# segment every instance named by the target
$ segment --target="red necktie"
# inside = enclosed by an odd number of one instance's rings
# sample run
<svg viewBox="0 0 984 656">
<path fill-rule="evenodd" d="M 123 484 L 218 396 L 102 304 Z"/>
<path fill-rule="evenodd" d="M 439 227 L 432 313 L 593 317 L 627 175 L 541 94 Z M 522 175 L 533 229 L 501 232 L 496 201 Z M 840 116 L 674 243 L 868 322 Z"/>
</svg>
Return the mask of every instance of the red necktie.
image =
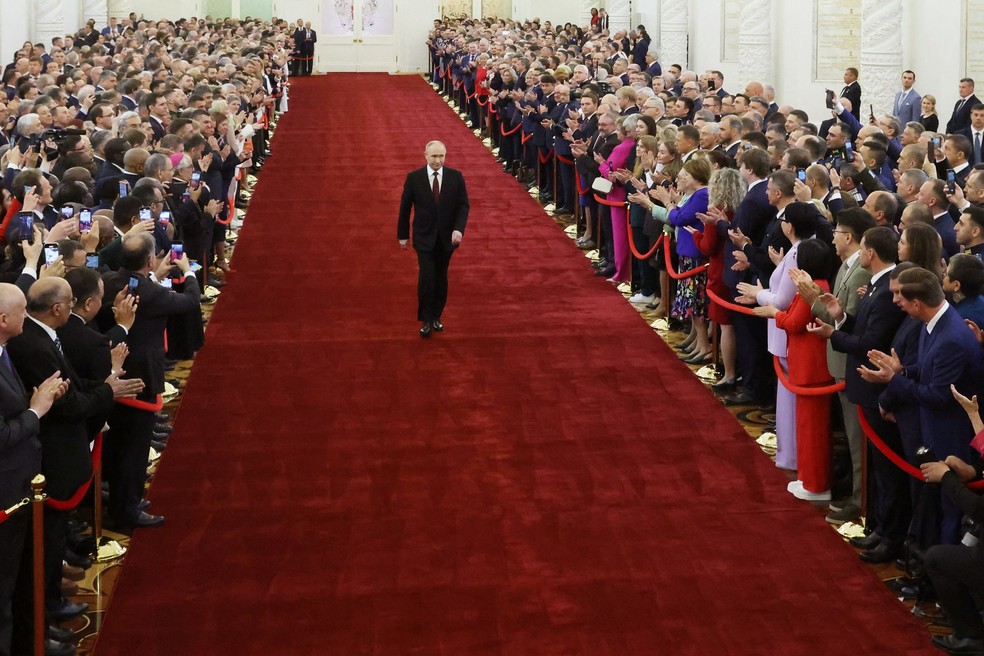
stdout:
<svg viewBox="0 0 984 656">
<path fill-rule="evenodd" d="M 435 203 L 439 202 L 440 192 L 438 177 L 438 172 L 435 171 L 433 174 L 433 181 L 432 190 L 435 202 Z"/>
</svg>

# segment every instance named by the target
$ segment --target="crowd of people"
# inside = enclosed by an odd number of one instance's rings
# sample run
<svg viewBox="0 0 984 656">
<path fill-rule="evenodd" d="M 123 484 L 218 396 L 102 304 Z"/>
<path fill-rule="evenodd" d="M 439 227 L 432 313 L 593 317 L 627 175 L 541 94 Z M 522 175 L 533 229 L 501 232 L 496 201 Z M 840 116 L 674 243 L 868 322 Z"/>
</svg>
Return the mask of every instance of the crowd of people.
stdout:
<svg viewBox="0 0 984 656">
<path fill-rule="evenodd" d="M 166 371 L 201 348 L 204 338 L 202 307 L 225 282 L 227 244 L 234 241 L 251 183 L 263 168 L 271 125 L 287 107 L 288 75 L 309 73 L 315 35 L 307 23 L 199 19 L 153 22 L 134 15 L 101 26 L 91 20 L 77 33 L 54 38 L 50 44 L 25 42 L 4 67 L 0 97 L 0 241 L 0 510 L 13 508 L 30 493 L 30 479 L 43 473 L 49 500 L 44 511 L 44 581 L 32 578 L 29 508 L 0 516 L 0 654 L 33 654 L 32 586 L 44 584 L 47 654 L 74 654 L 74 633 L 60 624 L 88 611 L 65 596 L 90 562 L 93 539 L 82 516 L 75 511 L 93 475 L 93 456 L 100 454 L 106 484 L 108 525 L 118 531 L 163 524 L 163 514 L 152 514 L 144 494 L 150 450 L 165 450 L 170 426 L 160 406 Z"/>
<path fill-rule="evenodd" d="M 575 215 L 580 249 L 599 251 L 595 275 L 631 286 L 629 302 L 653 309 L 687 334 L 678 347 L 689 364 L 719 364 L 720 379 L 711 386 L 726 403 L 776 408 L 777 466 L 790 472 L 789 494 L 828 507 L 827 521 L 837 525 L 860 518 L 863 450 L 868 449 L 867 535 L 853 540 L 866 562 L 885 563 L 902 559 L 925 595 L 934 587 L 955 634 L 934 637 L 935 645 L 954 653 L 984 653 L 984 625 L 973 593 L 984 572 L 984 551 L 974 545 L 982 501 L 962 484 L 981 477 L 980 454 L 984 447 L 976 395 L 984 383 L 981 328 L 984 317 L 984 106 L 974 94 L 974 80 L 959 80 L 960 99 L 943 125 L 932 95 L 917 92 L 915 71 L 903 72 L 891 114 L 862 116 L 858 69 L 846 69 L 843 89 L 827 91 L 827 113 L 811 117 L 764 80 L 734 90 L 719 70 L 693 71 L 660 60 L 645 27 L 609 31 L 605 15 L 595 10 L 590 26 L 502 20 L 436 20 L 429 38 L 432 84 L 455 102 L 472 127 L 488 135 L 501 165 L 561 215 Z M 846 432 L 851 462 L 849 479 L 835 497 L 832 439 L 835 424 Z M 874 445 L 874 439 L 920 477 L 911 476 Z"/>
</svg>

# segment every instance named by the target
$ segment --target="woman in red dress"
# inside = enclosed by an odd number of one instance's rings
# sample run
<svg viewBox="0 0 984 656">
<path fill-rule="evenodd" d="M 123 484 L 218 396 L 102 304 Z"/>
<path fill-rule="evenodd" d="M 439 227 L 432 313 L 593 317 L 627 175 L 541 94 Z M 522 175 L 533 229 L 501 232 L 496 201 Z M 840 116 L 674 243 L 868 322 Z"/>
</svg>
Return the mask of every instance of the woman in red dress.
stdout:
<svg viewBox="0 0 984 656">
<path fill-rule="evenodd" d="M 727 298 L 728 290 L 723 281 L 724 257 L 723 243 L 716 227 L 720 221 L 729 224 L 735 210 L 745 195 L 747 187 L 737 170 L 725 168 L 714 171 L 709 182 L 709 212 L 697 216 L 706 224 L 703 233 L 687 227 L 693 236 L 695 245 L 709 260 L 707 288 L 722 298 Z M 711 301 L 709 308 L 709 319 L 721 329 L 721 354 L 724 371 L 723 377 L 711 386 L 721 391 L 734 388 L 736 381 L 736 352 L 734 331 L 731 320 L 731 312 Z"/>
<path fill-rule="evenodd" d="M 832 440 L 830 424 L 830 394 L 817 395 L 797 395 L 795 424 L 798 474 L 798 481 L 794 481 L 791 486 L 801 484 L 806 491 L 816 496 L 829 498 L 832 464 Z M 829 372 L 826 356 L 826 340 L 805 330 L 814 319 L 809 304 L 797 293 L 787 311 L 779 311 L 773 306 L 764 306 L 754 309 L 758 316 L 774 317 L 777 327 L 787 332 L 788 383 L 800 387 L 823 387 L 834 382 Z M 825 292 L 830 292 L 827 280 L 830 246 L 819 239 L 807 239 L 798 244 L 797 267 L 804 272 Z M 794 269 L 789 272 L 795 282 L 798 271 Z"/>
</svg>

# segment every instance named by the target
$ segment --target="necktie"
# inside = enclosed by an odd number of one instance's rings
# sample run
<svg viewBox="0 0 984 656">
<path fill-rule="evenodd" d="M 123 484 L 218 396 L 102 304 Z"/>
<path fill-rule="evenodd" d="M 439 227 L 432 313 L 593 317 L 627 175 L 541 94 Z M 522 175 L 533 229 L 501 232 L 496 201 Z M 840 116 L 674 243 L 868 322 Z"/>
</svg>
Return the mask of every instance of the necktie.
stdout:
<svg viewBox="0 0 984 656">
<path fill-rule="evenodd" d="M 981 162 L 981 132 L 977 131 L 979 132 L 975 132 L 974 147 L 974 152 L 975 164 Z"/>
<path fill-rule="evenodd" d="M 433 174 L 433 179 L 432 190 L 435 202 L 435 203 L 439 202 L 440 194 L 440 188 L 438 178 L 438 172 L 435 171 Z"/>
<path fill-rule="evenodd" d="M 64 356 L 64 353 L 60 339 L 56 337 L 54 340 L 54 343 L 57 349 L 62 356 Z"/>
</svg>

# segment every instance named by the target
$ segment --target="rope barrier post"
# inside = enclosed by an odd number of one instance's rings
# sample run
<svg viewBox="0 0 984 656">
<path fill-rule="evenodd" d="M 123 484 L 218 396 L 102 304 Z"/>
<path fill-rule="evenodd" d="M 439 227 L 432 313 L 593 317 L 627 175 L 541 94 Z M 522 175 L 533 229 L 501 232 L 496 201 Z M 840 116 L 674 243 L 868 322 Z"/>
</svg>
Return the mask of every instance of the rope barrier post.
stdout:
<svg viewBox="0 0 984 656">
<path fill-rule="evenodd" d="M 44 507 L 46 497 L 44 490 L 47 481 L 43 475 L 39 474 L 31 480 L 32 495 L 31 500 L 32 511 L 33 559 L 33 621 L 34 625 L 33 648 L 34 656 L 44 656 L 46 637 L 45 604 L 44 595 Z"/>
<path fill-rule="evenodd" d="M 870 444 L 866 431 L 862 430 L 863 440 L 861 447 L 861 504 L 860 509 L 861 515 L 865 520 L 866 527 L 869 517 L 868 510 L 868 491 L 869 477 L 868 473 L 869 461 L 869 456 L 868 451 Z M 862 413 L 860 405 L 857 409 L 859 416 Z"/>
<path fill-rule="evenodd" d="M 553 159 L 553 174 L 552 181 L 553 179 L 552 193 L 554 201 L 554 210 L 560 205 L 560 200 L 558 192 L 558 160 L 556 156 Z"/>
</svg>

